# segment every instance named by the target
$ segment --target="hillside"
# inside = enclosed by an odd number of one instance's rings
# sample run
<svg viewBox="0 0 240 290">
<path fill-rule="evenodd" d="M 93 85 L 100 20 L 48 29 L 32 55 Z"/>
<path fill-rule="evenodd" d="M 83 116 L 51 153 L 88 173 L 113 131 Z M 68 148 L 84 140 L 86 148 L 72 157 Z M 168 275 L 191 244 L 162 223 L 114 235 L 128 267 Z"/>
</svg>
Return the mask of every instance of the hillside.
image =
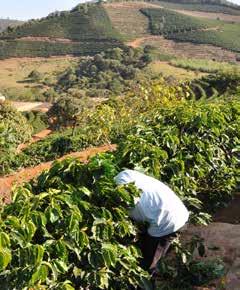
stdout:
<svg viewBox="0 0 240 290">
<path fill-rule="evenodd" d="M 70 11 L 55 12 L 42 19 L 29 21 L 20 26 L 11 28 L 0 34 L 0 59 L 15 57 L 45 57 L 61 55 L 92 55 L 114 47 L 121 47 L 125 42 L 152 35 L 163 35 L 165 39 L 175 40 L 178 42 L 185 42 L 199 44 L 207 44 L 231 50 L 237 53 L 240 52 L 240 7 L 225 1 L 199 1 L 181 1 L 177 3 L 173 1 L 157 1 L 145 2 L 141 1 L 119 2 L 111 1 L 111 3 L 87 3 L 78 5 Z M 148 45 L 148 42 L 144 42 L 143 45 Z"/>
<path fill-rule="evenodd" d="M 23 21 L 16 20 L 4 19 L 0 19 L 0 32 L 3 32 L 6 28 L 10 26 L 11 27 L 17 26 L 23 24 Z"/>
<path fill-rule="evenodd" d="M 213 1 L 209 0 L 198 0 L 194 1 L 190 0 L 176 1 L 177 0 L 171 1 L 166 0 L 164 1 L 159 1 L 155 0 L 154 2 L 165 8 L 172 9 L 184 10 L 197 11 L 209 12 L 222 13 L 233 15 L 240 15 L 240 7 L 228 1 L 214 0 Z"/>
<path fill-rule="evenodd" d="M 69 11 L 60 12 L 51 14 L 45 18 L 38 20 L 34 20 L 27 22 L 21 26 L 12 29 L 1 34 L 0 39 L 0 58 L 12 57 L 35 56 L 66 55 L 65 54 L 81 55 L 84 54 L 94 54 L 111 47 L 120 45 L 120 35 L 112 26 L 110 19 L 102 6 L 97 4 L 82 4 Z"/>
<path fill-rule="evenodd" d="M 190 42 L 200 44 L 210 44 L 231 50 L 233 51 L 240 52 L 240 23 L 231 23 L 219 20 L 208 19 L 204 18 L 199 18 L 182 14 L 168 9 L 161 9 L 151 8 L 149 9 L 142 9 L 141 11 L 149 18 L 150 28 L 152 34 L 157 35 L 164 35 L 165 38 L 181 41 Z"/>
</svg>

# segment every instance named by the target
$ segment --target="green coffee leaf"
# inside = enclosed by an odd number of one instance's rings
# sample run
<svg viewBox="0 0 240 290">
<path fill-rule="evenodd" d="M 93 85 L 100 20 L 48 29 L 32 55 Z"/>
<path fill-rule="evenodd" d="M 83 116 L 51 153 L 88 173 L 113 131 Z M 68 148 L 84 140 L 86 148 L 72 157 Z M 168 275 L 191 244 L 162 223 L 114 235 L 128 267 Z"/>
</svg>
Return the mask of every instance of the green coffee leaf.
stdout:
<svg viewBox="0 0 240 290">
<path fill-rule="evenodd" d="M 11 261 L 12 259 L 12 255 L 10 250 L 6 248 L 0 247 L 0 269 L 1 271 L 5 270 Z"/>
</svg>

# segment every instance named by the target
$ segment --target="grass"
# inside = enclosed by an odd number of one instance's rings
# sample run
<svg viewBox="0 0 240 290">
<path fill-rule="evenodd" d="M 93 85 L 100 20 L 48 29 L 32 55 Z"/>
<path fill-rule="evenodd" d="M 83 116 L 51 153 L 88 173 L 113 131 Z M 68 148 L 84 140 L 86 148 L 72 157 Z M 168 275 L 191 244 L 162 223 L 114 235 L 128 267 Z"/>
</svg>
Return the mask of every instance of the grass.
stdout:
<svg viewBox="0 0 240 290">
<path fill-rule="evenodd" d="M 41 87 L 36 83 L 30 83 L 24 82 L 31 71 L 36 70 L 43 74 L 44 78 L 50 76 L 54 78 L 57 73 L 61 72 L 73 64 L 78 62 L 79 58 L 67 57 L 55 57 L 53 58 L 24 58 L 20 59 L 16 58 L 4 60 L 0 60 L 0 92 L 12 99 L 25 100 L 37 100 L 38 95 L 40 98 L 42 94 L 47 88 L 45 87 Z"/>
<path fill-rule="evenodd" d="M 195 71 L 187 70 L 183 68 L 179 68 L 172 65 L 166 62 L 159 61 L 155 61 L 148 66 L 148 69 L 155 75 L 161 74 L 162 75 L 165 77 L 169 77 L 171 76 L 178 80 L 182 81 L 191 80 L 202 77 L 205 74 Z"/>
<path fill-rule="evenodd" d="M 239 65 L 235 64 L 231 64 L 226 62 L 218 62 L 210 60 L 200 59 L 174 59 L 169 62 L 173 65 L 173 66 L 190 70 L 199 71 L 209 73 L 214 73 L 220 71 L 229 71 L 236 70 L 240 71 L 240 69 Z"/>
<path fill-rule="evenodd" d="M 141 2 L 125 2 L 120 3 L 112 3 L 104 4 L 104 8 L 105 8 L 109 16 L 114 27 L 123 35 L 125 40 L 132 40 L 139 37 L 142 37 L 149 33 L 148 28 L 149 25 L 148 18 L 140 12 L 140 8 L 145 8 L 151 5 L 147 3 Z"/>
</svg>

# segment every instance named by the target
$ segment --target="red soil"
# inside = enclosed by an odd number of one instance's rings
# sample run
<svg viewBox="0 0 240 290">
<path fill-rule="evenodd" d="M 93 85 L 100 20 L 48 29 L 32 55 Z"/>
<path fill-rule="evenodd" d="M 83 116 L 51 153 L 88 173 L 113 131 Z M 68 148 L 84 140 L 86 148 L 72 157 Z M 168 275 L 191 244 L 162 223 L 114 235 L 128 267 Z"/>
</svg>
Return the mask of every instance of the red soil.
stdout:
<svg viewBox="0 0 240 290">
<path fill-rule="evenodd" d="M 39 141 L 45 138 L 50 134 L 51 134 L 52 131 L 50 129 L 46 129 L 32 136 L 32 138 L 29 142 L 24 144 L 20 144 L 17 149 L 17 152 L 19 152 L 26 148 L 31 144 Z"/>
<path fill-rule="evenodd" d="M 32 168 L 27 168 L 23 169 L 18 172 L 8 176 L 0 178 L 0 196 L 2 196 L 4 202 L 10 202 L 11 198 L 11 190 L 14 185 L 19 185 L 32 179 L 36 177 L 44 170 L 46 170 L 50 168 L 53 162 L 46 162 Z M 90 157 L 95 155 L 98 153 L 109 151 L 113 151 L 116 149 L 116 145 L 102 145 L 104 146 L 89 148 L 80 152 L 76 152 L 69 154 L 66 155 L 59 159 L 57 160 L 62 160 L 68 157 L 72 157 L 77 158 L 84 162 L 86 162 Z"/>
</svg>

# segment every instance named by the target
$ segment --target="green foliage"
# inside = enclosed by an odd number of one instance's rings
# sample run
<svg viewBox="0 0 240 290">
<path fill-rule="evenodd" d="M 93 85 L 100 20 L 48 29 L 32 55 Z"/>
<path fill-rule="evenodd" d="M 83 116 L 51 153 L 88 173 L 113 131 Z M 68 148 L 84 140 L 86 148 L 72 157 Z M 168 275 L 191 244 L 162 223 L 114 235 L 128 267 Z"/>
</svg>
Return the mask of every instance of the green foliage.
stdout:
<svg viewBox="0 0 240 290">
<path fill-rule="evenodd" d="M 92 39 L 94 40 L 71 42 L 67 43 L 61 42 L 36 41 L 18 40 L 10 40 L 6 41 L 0 40 L 0 59 L 3 59 L 13 57 L 48 57 L 52 55 L 64 55 L 69 54 L 77 56 L 82 55 L 93 55 L 111 48 L 117 47 L 122 45 L 119 41 L 115 40 L 108 39 L 99 41 Z"/>
<path fill-rule="evenodd" d="M 186 34 L 175 34 L 171 36 L 171 40 L 172 39 L 179 41 L 187 41 L 195 43 L 199 43 L 210 44 L 217 46 L 218 46 L 231 50 L 235 51 L 240 52 L 240 44 L 239 46 L 240 40 L 239 42 L 240 36 L 240 25 L 239 23 L 231 24 L 225 23 L 225 24 L 218 26 L 220 27 L 216 30 L 210 31 L 204 31 L 190 32 Z"/>
<path fill-rule="evenodd" d="M 40 56 L 63 55 L 67 54 L 80 55 L 93 55 L 106 49 L 121 45 L 121 37 L 117 31 L 112 27 L 111 22 L 104 8 L 99 4 L 84 4 L 69 12 L 61 12 L 49 15 L 48 17 L 37 20 L 31 20 L 18 27 L 15 28 L 0 35 L 0 58 L 33 56 L 31 57 Z M 25 39 L 17 40 L 23 37 L 46 37 L 50 40 L 42 40 L 37 39 L 34 41 Z M 51 41 L 52 38 L 59 39 L 55 41 Z M 61 39 L 67 39 L 65 41 Z"/>
<path fill-rule="evenodd" d="M 184 102 L 169 107 L 159 108 L 142 118 L 142 122 L 132 132 L 119 146 L 118 152 L 122 167 L 142 168 L 149 174 L 151 174 L 170 185 L 175 192 L 180 196 L 191 211 L 198 214 L 193 216 L 193 220 L 200 223 L 204 222 L 204 215 L 198 213 L 202 211 L 215 209 L 229 199 L 234 191 L 239 180 L 239 172 L 238 167 L 239 161 L 239 157 L 238 153 L 240 141 L 240 112 L 239 102 L 235 101 L 227 103 L 219 101 L 219 103 Z"/>
<path fill-rule="evenodd" d="M 120 37 L 118 33 L 112 28 L 110 20 L 102 5 L 96 4 L 83 4 L 78 7 L 78 9 L 74 9 L 69 12 L 61 12 L 49 15 L 48 17 L 37 20 L 31 20 L 16 28 L 11 32 L 2 33 L 2 39 L 15 39 L 28 36 L 37 37 L 64 38 L 80 41 L 94 40 L 119 39 Z"/>
<path fill-rule="evenodd" d="M 113 155 L 104 155 L 93 158 L 87 165 L 75 160 L 68 159 L 62 162 L 56 162 L 48 172 L 44 172 L 38 179 L 36 183 L 29 184 L 15 190 L 12 203 L 4 207 L 1 212 L 0 258 L 1 276 L 0 274 L 1 289 L 5 290 L 34 288 L 63 289 L 104 289 L 121 290 L 130 288 L 134 289 L 143 284 L 144 279 L 148 279 L 148 274 L 139 267 L 140 251 L 136 248 L 134 240 L 137 229 L 129 218 L 127 208 L 134 206 L 134 197 L 140 196 L 134 185 L 124 186 L 116 186 L 113 178 L 118 171 Z"/>
<path fill-rule="evenodd" d="M 52 106 L 49 110 L 47 114 L 51 124 L 53 127 L 58 129 L 63 126 L 65 127 L 70 126 L 74 126 L 72 125 L 76 124 L 78 115 L 80 114 L 83 109 L 83 103 L 79 100 L 75 98 L 67 97 L 62 97 L 57 100 Z"/>
<path fill-rule="evenodd" d="M 225 274 L 225 269 L 224 265 L 222 261 L 218 259 L 205 260 L 195 259 L 197 252 L 199 257 L 205 256 L 205 250 L 204 241 L 197 236 L 195 236 L 188 242 L 182 243 L 179 238 L 174 240 L 172 245 L 174 249 L 175 255 L 169 255 L 160 260 L 159 267 L 159 275 L 158 279 L 160 280 L 158 287 L 159 290 L 178 290 L 182 289 L 186 290 L 195 289 L 194 286 L 208 286 L 210 282 L 221 277 Z"/>
<path fill-rule="evenodd" d="M 1 144 L 4 146 L 11 146 L 16 147 L 20 144 L 26 142 L 30 139 L 32 131 L 31 126 L 28 125 L 25 118 L 22 115 L 22 114 L 12 107 L 10 103 L 6 102 L 2 103 L 0 103 L 0 124 L 5 127 L 5 128 L 9 133 L 11 135 L 15 137 L 11 138 L 10 136 L 6 136 L 7 139 L 3 138 Z"/>
<path fill-rule="evenodd" d="M 32 70 L 28 76 L 28 78 L 32 80 L 34 82 L 39 82 L 42 78 L 43 77 L 41 73 L 36 70 L 33 70 L 33 72 Z"/>
<path fill-rule="evenodd" d="M 125 47 L 123 49 L 119 48 L 115 48 L 108 50 L 101 54 L 97 54 L 92 58 L 82 59 L 76 69 L 71 68 L 67 70 L 62 74 L 60 75 L 56 90 L 61 91 L 63 89 L 67 90 L 78 89 L 85 90 L 86 94 L 91 97 L 107 97 L 112 95 L 121 94 L 127 91 L 131 85 L 135 84 L 139 78 L 140 70 L 147 66 L 148 63 L 151 62 L 151 53 L 140 49 L 136 49 Z"/>
<path fill-rule="evenodd" d="M 19 144 L 26 142 L 30 139 L 32 131 L 31 126 L 27 122 L 27 121 L 21 113 L 20 113 L 9 104 L 6 102 L 0 104 L 0 172 L 5 173 L 9 172 L 11 162 L 14 160 L 14 154 L 16 149 Z"/>
<path fill-rule="evenodd" d="M 217 73 L 222 71 L 226 72 L 236 70 L 236 71 L 240 71 L 239 66 L 235 63 L 236 64 L 231 64 L 227 62 L 218 62 L 213 60 L 205 59 L 191 59 L 183 58 L 181 59 L 174 59 L 170 60 L 171 65 L 173 65 L 177 67 L 179 67 L 190 70 L 199 71 L 209 73 Z"/>
<path fill-rule="evenodd" d="M 168 37 L 177 41 L 190 42 L 198 44 L 210 44 L 216 46 L 222 47 L 226 49 L 238 52 L 240 52 L 240 23 L 229 23 L 218 21 L 220 23 L 216 24 L 217 29 L 213 30 L 199 31 L 191 31 L 188 33 L 176 33 Z"/>
<path fill-rule="evenodd" d="M 47 128 L 48 126 L 48 122 L 47 117 L 45 113 L 31 111 L 29 112 L 23 112 L 23 114 L 27 120 L 30 125 L 32 126 L 33 130 L 33 134 L 35 134 Z"/>
<path fill-rule="evenodd" d="M 189 16 L 184 15 L 180 13 L 165 9 L 148 8 L 150 9 L 141 9 L 142 13 L 146 15 L 149 19 L 150 23 L 150 29 L 153 34 L 158 35 L 163 35 L 167 38 L 179 41 L 196 43 L 201 44 L 209 44 L 221 47 L 238 52 L 240 51 L 240 23 L 228 23 L 223 21 L 217 20 L 213 20 L 204 18 L 200 19 L 195 17 Z"/>
<path fill-rule="evenodd" d="M 208 20 L 202 20 L 194 17 L 183 15 L 179 13 L 169 10 L 165 9 L 147 8 L 145 9 L 141 9 L 141 12 L 149 18 L 150 24 L 150 29 L 153 34 L 158 34 L 167 36 L 176 33 L 185 33 L 191 31 L 203 29 L 209 26 Z"/>
<path fill-rule="evenodd" d="M 176 99 L 175 94 L 185 96 L 179 89 L 168 85 L 164 82 L 159 80 L 147 89 L 140 87 L 135 87 L 135 91 L 130 93 L 125 98 L 111 98 L 96 107 L 85 109 L 78 117 L 78 126 L 73 134 L 72 129 L 64 130 L 64 132 L 58 132 L 36 143 L 31 144 L 14 158 L 8 162 L 9 169 L 15 170 L 24 167 L 33 166 L 45 161 L 53 160 L 61 156 L 66 153 L 80 151 L 90 146 L 96 146 L 112 142 L 117 143 L 126 136 L 139 121 L 142 114 L 148 111 L 149 112 L 158 105 L 168 103 L 171 98 Z M 57 149 L 60 145 L 55 145 L 64 143 L 62 150 Z M 0 175 L 4 173 L 0 171 Z"/>
<path fill-rule="evenodd" d="M 219 97 L 223 98 L 224 96 L 228 100 L 233 96 L 238 95 L 240 91 L 240 76 L 238 71 L 234 72 L 230 71 L 231 72 L 226 72 L 222 73 L 222 72 L 212 75 L 205 76 L 198 80 L 194 80 L 189 83 L 189 88 L 186 90 L 189 91 L 189 98 L 192 99 L 198 100 L 207 98 L 209 100 Z"/>
<path fill-rule="evenodd" d="M 240 13 L 239 6 L 235 5 L 231 2 L 227 1 L 223 2 L 224 1 L 207 1 L 209 0 L 203 1 L 173 1 L 169 1 L 165 0 L 167 1 L 157 1 L 158 4 L 163 7 L 169 9 L 177 9 L 182 10 L 199 11 L 206 12 L 219 13 L 223 13 L 233 15 L 240 15 Z"/>
<path fill-rule="evenodd" d="M 2 32 L 7 29 L 10 31 L 11 31 L 12 27 L 22 24 L 23 24 L 23 21 L 14 20 L 6 19 L 0 19 L 0 32 Z"/>
</svg>

